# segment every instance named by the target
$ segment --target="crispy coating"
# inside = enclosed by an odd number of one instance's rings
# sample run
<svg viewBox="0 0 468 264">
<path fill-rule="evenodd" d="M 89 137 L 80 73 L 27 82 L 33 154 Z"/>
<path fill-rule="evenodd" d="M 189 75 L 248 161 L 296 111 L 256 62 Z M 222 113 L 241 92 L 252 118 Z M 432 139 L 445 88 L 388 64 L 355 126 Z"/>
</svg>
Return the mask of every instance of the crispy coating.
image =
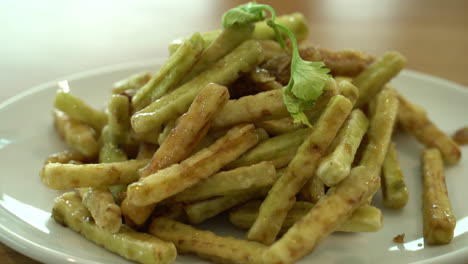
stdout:
<svg viewBox="0 0 468 264">
<path fill-rule="evenodd" d="M 57 222 L 62 224 L 79 233 L 89 240 L 127 259 L 146 264 L 166 264 L 173 263 L 177 254 L 174 244 L 170 242 L 166 242 L 148 234 L 136 232 L 127 227 L 123 226 L 118 233 L 112 233 L 100 228 L 92 221 L 91 216 L 88 211 L 82 204 L 79 196 L 74 192 L 68 192 L 55 199 L 54 206 L 52 210 L 52 216 Z"/>
<path fill-rule="evenodd" d="M 399 123 L 404 129 L 406 131 L 415 137 L 419 141 L 428 147 L 434 147 L 439 149 L 445 161 L 450 164 L 455 164 L 459 162 L 461 158 L 461 151 L 457 143 L 431 121 L 427 115 L 423 108 L 411 102 L 406 98 L 400 94 L 398 96 L 400 103 L 398 114 L 398 119 Z"/>
<path fill-rule="evenodd" d="M 360 207 L 344 222 L 335 230 L 339 232 L 375 232 L 380 230 L 383 226 L 382 212 L 378 208 L 368 205 Z M 243 205 L 232 210 L 229 215 L 229 219 L 232 224 L 238 228 L 243 229 L 249 229 L 257 217 L 259 208 L 262 202 L 261 200 L 252 200 Z M 313 203 L 301 201 L 296 201 L 292 209 L 287 214 L 280 233 L 283 234 L 292 226 L 310 211 L 314 207 Z"/>
<path fill-rule="evenodd" d="M 451 242 L 456 224 L 456 218 L 452 211 L 451 204 L 448 195 L 445 179 L 444 167 L 440 151 L 435 148 L 423 150 L 421 154 L 422 165 L 423 169 L 422 173 L 423 189 L 423 226 L 424 242 L 428 244 L 447 244 Z"/>
<path fill-rule="evenodd" d="M 392 142 L 389 147 L 383 164 L 381 177 L 383 201 L 385 206 L 390 208 L 397 209 L 404 207 L 407 203 L 409 198 L 409 194 L 403 175 L 398 158 L 396 150 L 395 143 Z"/>
<path fill-rule="evenodd" d="M 228 263 L 243 264 L 247 263 L 258 264 L 262 264 L 261 256 L 266 247 L 259 243 L 242 240 L 231 237 L 218 236 L 212 232 L 200 230 L 188 225 L 162 217 L 153 219 L 149 229 L 150 234 L 163 240 L 173 242 L 179 251 L 196 254 L 203 258 L 209 259 L 219 263 Z"/>
<path fill-rule="evenodd" d="M 130 160 L 121 162 L 94 164 L 70 164 L 50 163 L 45 165 L 41 171 L 41 179 L 44 185 L 52 189 L 61 190 L 82 187 L 98 187 L 122 184 L 129 184 L 139 180 L 138 170 L 146 165 L 150 160 Z"/>
</svg>

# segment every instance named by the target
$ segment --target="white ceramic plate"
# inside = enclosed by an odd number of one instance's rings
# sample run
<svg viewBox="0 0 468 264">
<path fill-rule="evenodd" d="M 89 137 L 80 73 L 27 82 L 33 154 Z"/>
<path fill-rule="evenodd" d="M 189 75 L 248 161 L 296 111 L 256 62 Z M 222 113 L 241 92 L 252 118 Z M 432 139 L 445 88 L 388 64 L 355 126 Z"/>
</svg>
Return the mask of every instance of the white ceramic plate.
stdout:
<svg viewBox="0 0 468 264">
<path fill-rule="evenodd" d="M 65 149 L 65 145 L 58 138 L 53 128 L 51 113 L 57 82 L 51 82 L 30 90 L 0 104 L 0 241 L 25 255 L 46 263 L 130 263 L 124 259 L 108 252 L 83 238 L 76 233 L 57 224 L 50 216 L 53 200 L 60 192 L 47 189 L 40 182 L 39 173 L 46 155 Z M 334 234 L 325 240 L 314 252 L 299 263 L 453 263 L 465 263 L 468 258 L 468 205 L 466 207 L 468 179 L 468 148 L 463 146 L 463 158 L 459 164 L 446 170 L 447 183 L 454 212 L 457 218 L 457 225 L 454 239 L 451 244 L 444 246 L 425 246 L 422 237 L 421 188 L 419 156 L 422 146 L 409 136 L 398 136 L 396 140 L 402 166 L 410 193 L 409 203 L 404 209 L 395 211 L 383 209 L 384 217 L 384 227 L 380 232 L 374 233 L 347 234 L 341 233 Z M 410 71 L 404 71 L 392 82 L 399 90 L 417 103 L 424 105 L 427 109 L 431 118 L 450 135 L 457 129 L 468 125 L 466 120 L 468 96 L 468 88 L 447 81 Z M 112 83 L 133 73 L 145 70 L 156 70 L 159 64 L 137 63 L 89 72 L 68 77 L 72 93 L 83 98 L 95 107 L 102 107 L 110 94 L 110 87 Z M 221 235 L 231 235 L 242 237 L 241 233 L 235 230 L 222 217 L 203 224 L 200 228 L 210 229 Z M 208 263 L 191 256 L 178 256 L 176 263 L 185 264 Z M 399 233 L 405 233 L 405 244 L 397 245 L 391 241 Z M 379 208 L 383 208 L 379 193 L 374 202 Z"/>
</svg>

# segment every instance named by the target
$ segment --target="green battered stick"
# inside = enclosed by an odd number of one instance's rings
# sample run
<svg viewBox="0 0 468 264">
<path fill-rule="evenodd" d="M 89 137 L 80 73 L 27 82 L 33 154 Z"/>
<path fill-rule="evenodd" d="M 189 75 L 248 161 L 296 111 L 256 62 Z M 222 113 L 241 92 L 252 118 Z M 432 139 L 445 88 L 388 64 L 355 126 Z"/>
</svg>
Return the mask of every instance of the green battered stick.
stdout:
<svg viewBox="0 0 468 264">
<path fill-rule="evenodd" d="M 204 50 L 199 59 L 190 71 L 190 72 L 184 79 L 182 82 L 183 84 L 205 70 L 220 59 L 233 50 L 243 42 L 251 37 L 255 27 L 253 23 L 246 23 L 248 24 L 234 25 L 223 30 L 215 40 Z"/>
<path fill-rule="evenodd" d="M 354 107 L 360 108 L 369 102 L 379 91 L 383 89 L 384 85 L 397 75 L 406 65 L 407 59 L 398 52 L 386 52 L 383 56 L 379 58 L 373 63 L 365 70 L 358 75 L 352 82 L 359 90 L 359 97 Z"/>
<path fill-rule="evenodd" d="M 136 232 L 127 227 L 123 226 L 118 233 L 112 233 L 98 227 L 92 220 L 88 210 L 82 205 L 81 200 L 75 192 L 70 192 L 62 195 L 55 200 L 52 212 L 52 217 L 59 223 L 67 226 L 71 229 L 79 233 L 89 240 L 105 248 L 110 251 L 130 260 L 136 261 L 140 263 L 157 264 L 166 264 L 173 263 L 177 254 L 174 244 L 170 242 L 166 242 L 148 234 Z"/>
<path fill-rule="evenodd" d="M 159 217 L 154 219 L 149 228 L 150 234 L 161 239 L 175 243 L 177 249 L 183 252 L 195 253 L 201 257 L 217 261 L 219 263 L 241 263 L 262 264 L 261 257 L 266 248 L 264 245 L 257 243 L 234 238 L 233 237 L 219 236 L 209 231 L 205 231 L 197 229 L 185 224 L 163 217 Z"/>
<path fill-rule="evenodd" d="M 144 160 L 132 160 L 120 162 L 93 164 L 81 164 L 79 165 L 71 164 L 49 163 L 44 166 L 41 172 L 41 179 L 44 185 L 52 189 L 61 190 L 82 187 L 98 187 L 122 184 L 129 184 L 138 180 L 139 178 L 138 170 L 147 165 L 150 160 L 146 159 Z"/>
<path fill-rule="evenodd" d="M 256 40 L 247 40 L 230 53 L 224 57 L 211 67 L 194 78 L 148 106 L 140 111 L 134 114 L 131 119 L 131 123 L 133 128 L 137 133 L 144 132 L 159 128 L 163 124 L 172 119 L 176 118 L 177 116 L 186 112 L 193 100 L 201 89 L 211 82 L 221 85 L 228 85 L 238 78 L 240 72 L 247 72 L 251 70 L 263 60 L 263 55 L 261 46 Z"/>
<path fill-rule="evenodd" d="M 287 28 L 294 34 L 298 41 L 301 41 L 307 39 L 308 33 L 308 29 L 306 21 L 302 13 L 294 13 L 286 15 L 276 17 L 276 22 L 283 25 Z M 273 29 L 267 25 L 266 21 L 263 21 L 255 23 L 255 28 L 252 37 L 253 39 L 262 40 L 276 40 L 275 34 Z M 205 42 L 205 48 L 207 47 L 221 34 L 222 30 L 217 30 L 201 34 Z M 169 45 L 169 51 L 172 55 L 177 49 L 185 40 L 184 38 L 180 39 L 173 40 Z"/>
<path fill-rule="evenodd" d="M 335 231 L 348 232 L 374 232 L 378 231 L 383 227 L 382 218 L 382 213 L 378 208 L 368 205 L 366 205 L 359 208 L 343 223 Z M 258 215 L 259 208 L 262 201 L 258 200 L 253 200 L 231 211 L 229 215 L 230 222 L 235 226 L 242 229 L 249 229 L 254 222 Z M 314 204 L 312 203 L 301 201 L 297 201 L 286 217 L 280 233 L 285 233 L 290 227 L 304 216 L 313 208 Z"/>
<path fill-rule="evenodd" d="M 176 86 L 183 78 L 187 72 L 189 72 L 200 56 L 203 49 L 203 39 L 199 33 L 195 33 L 177 49 L 177 50 L 153 77 L 140 89 L 138 91 L 132 99 L 132 103 L 137 111 L 145 107 L 155 100 L 161 97 Z"/>
<path fill-rule="evenodd" d="M 107 117 L 105 113 L 94 109 L 90 106 L 85 103 L 79 98 L 61 89 L 57 91 L 54 103 L 54 106 L 58 109 L 66 113 L 70 117 L 82 121 L 87 124 L 94 128 L 97 133 L 100 134 L 101 130 L 107 122 Z"/>
<path fill-rule="evenodd" d="M 142 72 L 129 76 L 128 78 L 118 81 L 117 82 L 113 84 L 112 90 L 112 94 L 118 94 L 126 91 L 127 90 L 134 90 L 135 92 L 148 82 L 151 78 L 151 74 L 148 72 Z"/>
<path fill-rule="evenodd" d="M 99 160 L 101 163 L 110 162 L 115 162 L 127 160 L 127 155 L 121 148 L 126 142 L 128 137 L 130 124 L 129 117 L 129 101 L 127 97 L 123 95 L 112 95 L 108 105 L 108 124 L 103 129 L 101 136 L 101 149 L 99 155 Z"/>
<path fill-rule="evenodd" d="M 238 159 L 226 166 L 226 168 L 230 169 L 255 164 L 264 161 L 272 161 L 277 169 L 286 166 L 292 159 L 296 153 L 297 150 L 304 140 L 311 132 L 311 128 L 305 128 L 303 129 L 299 129 L 295 131 L 270 138 L 263 141 L 243 155 Z"/>
</svg>

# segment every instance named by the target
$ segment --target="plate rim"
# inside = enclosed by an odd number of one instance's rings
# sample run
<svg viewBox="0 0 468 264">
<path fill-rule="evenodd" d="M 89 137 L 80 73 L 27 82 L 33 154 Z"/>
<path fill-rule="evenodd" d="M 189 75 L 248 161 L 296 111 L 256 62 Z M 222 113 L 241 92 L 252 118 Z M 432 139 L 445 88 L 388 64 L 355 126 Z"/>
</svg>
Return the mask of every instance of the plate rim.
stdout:
<svg viewBox="0 0 468 264">
<path fill-rule="evenodd" d="M 41 245 L 15 233 L 3 224 L 0 224 L 0 242 L 18 252 L 35 260 L 47 263 L 82 263 L 97 264 L 101 262 L 92 261 L 78 257 L 69 258 L 67 254 Z M 72 81 L 103 74 L 124 70 L 129 70 L 133 68 L 142 68 L 147 67 L 148 71 L 152 71 L 151 67 L 162 65 L 164 59 L 160 58 L 152 58 L 154 59 L 141 60 L 117 64 L 109 65 L 75 73 L 62 76 L 27 89 L 0 102 L 0 111 L 27 96 L 32 95 L 56 85 L 60 81 L 65 80 Z M 451 80 L 410 69 L 404 69 L 399 75 L 415 79 L 419 81 L 428 81 L 445 86 L 460 92 L 468 94 L 468 87 Z M 462 263 L 468 256 L 468 244 L 466 247 L 441 255 L 434 257 L 430 259 L 413 262 L 411 263 L 415 264 L 439 263 L 441 261 L 453 263 Z M 7 213 L 7 209 L 0 205 L 0 214 Z"/>
</svg>

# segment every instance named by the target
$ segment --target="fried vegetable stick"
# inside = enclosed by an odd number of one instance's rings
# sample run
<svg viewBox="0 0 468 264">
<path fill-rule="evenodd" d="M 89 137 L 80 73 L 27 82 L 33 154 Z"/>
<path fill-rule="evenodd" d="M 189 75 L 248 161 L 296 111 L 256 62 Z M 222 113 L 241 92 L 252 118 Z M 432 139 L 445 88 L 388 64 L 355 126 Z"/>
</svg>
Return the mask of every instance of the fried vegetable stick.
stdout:
<svg viewBox="0 0 468 264">
<path fill-rule="evenodd" d="M 373 63 L 356 77 L 352 82 L 359 90 L 359 97 L 356 103 L 355 107 L 360 108 L 363 106 L 381 90 L 387 82 L 388 82 L 394 77 L 405 67 L 407 62 L 406 58 L 397 52 L 387 52 Z"/>
<path fill-rule="evenodd" d="M 138 152 L 136 158 L 137 160 L 146 159 L 151 159 L 158 148 L 158 146 L 154 144 L 145 143 L 141 143 L 139 147 Z"/>
<path fill-rule="evenodd" d="M 267 186 L 271 186 L 276 178 L 276 171 L 274 165 L 270 162 L 260 162 L 260 163 L 227 171 L 223 171 L 215 174 L 178 194 L 174 198 L 175 201 L 180 202 L 185 202 L 202 200 L 218 196 L 223 196 L 237 194 L 249 190 L 256 189 Z"/>
<path fill-rule="evenodd" d="M 233 50 L 243 42 L 251 37 L 255 27 L 253 23 L 249 24 L 236 24 L 222 30 L 221 32 L 211 44 L 204 49 L 199 59 L 184 79 L 182 83 L 184 83 L 205 70 L 220 59 Z"/>
<path fill-rule="evenodd" d="M 54 120 L 54 124 L 56 129 L 60 135 L 65 141 L 68 146 L 73 149 L 77 151 L 86 157 L 94 157 L 99 152 L 99 148 L 94 129 L 89 126 L 83 122 L 70 117 L 65 113 L 59 110 L 54 109 L 53 114 Z"/>
<path fill-rule="evenodd" d="M 98 187 L 122 184 L 128 184 L 139 180 L 138 170 L 148 164 L 149 160 L 130 160 L 127 161 L 111 163 L 89 164 L 76 165 L 72 164 L 49 163 L 45 165 L 41 171 L 41 179 L 44 185 L 52 189 L 61 190 L 82 187 Z"/>
<path fill-rule="evenodd" d="M 119 232 L 114 234 L 100 228 L 90 219 L 90 215 L 87 209 L 83 206 L 79 197 L 75 192 L 69 192 L 55 199 L 54 206 L 52 212 L 52 217 L 59 223 L 67 226 L 71 229 L 82 234 L 84 237 L 102 247 L 125 258 L 141 263 L 154 264 L 167 264 L 171 263 L 175 260 L 177 253 L 174 244 L 170 242 L 166 242 L 148 234 L 136 232 L 127 227 L 123 226 Z"/>
<path fill-rule="evenodd" d="M 194 253 L 203 258 L 214 259 L 220 263 L 235 263 L 239 264 L 243 263 L 262 264 L 261 256 L 265 250 L 265 246 L 259 243 L 242 240 L 231 237 L 218 236 L 212 232 L 200 230 L 195 228 L 167 218 L 160 217 L 153 220 L 149 228 L 150 234 L 163 240 L 173 242 L 179 251 L 187 253 Z"/>
<path fill-rule="evenodd" d="M 200 141 L 206 134 L 211 126 L 211 123 L 217 112 L 225 105 L 229 98 L 229 94 L 226 87 L 215 84 L 208 84 L 196 97 L 187 112 L 180 119 L 173 130 L 172 130 L 166 139 L 155 153 L 150 164 L 142 171 L 142 176 L 146 176 L 154 173 L 159 170 L 183 160 L 188 157 Z"/>
<path fill-rule="evenodd" d="M 144 178 L 137 182 L 130 185 L 127 190 L 127 198 L 129 202 L 139 206 L 144 206 L 156 203 L 180 192 L 192 186 L 201 180 L 210 176 L 230 162 L 236 159 L 254 145 L 258 143 L 258 137 L 253 125 L 250 124 L 246 125 L 241 125 L 233 128 L 223 137 L 210 146 L 198 152 L 179 164 L 175 164 L 159 171 Z"/>
<path fill-rule="evenodd" d="M 294 13 L 286 15 L 276 17 L 276 22 L 284 26 L 290 30 L 294 35 L 298 41 L 305 40 L 308 34 L 308 29 L 307 24 L 304 17 L 302 13 Z M 262 40 L 275 40 L 276 38 L 275 34 L 272 28 L 267 25 L 266 21 L 263 21 L 255 23 L 255 28 L 252 37 L 253 39 Z M 202 33 L 203 38 L 205 42 L 205 49 L 221 34 L 222 30 L 217 30 L 209 32 Z M 177 49 L 185 40 L 184 38 L 180 39 L 173 40 L 169 45 L 169 51 L 172 55 Z"/>
<path fill-rule="evenodd" d="M 424 242 L 428 244 L 449 244 L 453 238 L 455 226 L 456 226 L 456 218 L 452 211 L 445 180 L 444 167 L 440 151 L 434 147 L 430 149 L 425 149 L 421 154 L 423 169 L 422 175 L 423 185 L 423 226 Z"/>
<path fill-rule="evenodd" d="M 106 125 L 102 130 L 101 136 L 100 139 L 100 143 L 101 147 L 99 153 L 99 163 L 118 162 L 127 160 L 127 156 L 125 152 L 114 143 L 115 142 L 108 125 Z"/>
<path fill-rule="evenodd" d="M 286 166 L 293 158 L 299 147 L 312 130 L 311 128 L 306 128 L 302 129 L 299 129 L 295 131 L 267 139 L 261 142 L 256 146 L 244 154 L 239 158 L 226 166 L 227 169 L 231 169 L 254 164 L 264 161 L 269 161 L 273 162 L 276 168 L 280 168 Z"/>
<path fill-rule="evenodd" d="M 274 135 L 279 135 L 292 132 L 301 127 L 294 124 L 293 118 L 289 117 L 284 117 L 284 118 L 269 120 L 259 122 L 255 124 L 256 126 L 257 127 L 265 129 L 269 134 Z"/>
<path fill-rule="evenodd" d="M 129 118 L 129 102 L 128 97 L 121 95 L 112 95 L 109 101 L 107 110 L 108 118 L 108 124 L 103 129 L 101 136 L 101 149 L 99 155 L 99 159 L 100 163 L 111 162 L 115 162 L 127 160 L 127 155 L 121 148 L 127 141 L 130 125 Z"/>
<path fill-rule="evenodd" d="M 88 209 L 95 222 L 96 225 L 106 231 L 112 233 L 117 233 L 120 229 L 122 223 L 121 212 L 120 207 L 115 203 L 113 195 L 106 189 L 94 188 L 86 187 L 84 188 L 79 188 L 78 190 L 81 197 L 83 205 Z"/>
<path fill-rule="evenodd" d="M 70 150 L 67 150 L 49 155 L 47 159 L 45 160 L 44 164 L 53 163 L 59 163 L 80 162 L 84 162 L 86 161 L 86 157 L 79 152 L 78 151 Z"/>
<path fill-rule="evenodd" d="M 135 109 L 138 110 L 142 109 L 161 97 L 176 86 L 192 68 L 199 58 L 203 50 L 204 41 L 201 35 L 197 32 L 195 33 L 177 49 L 177 50 L 150 80 L 140 89 L 137 92 L 132 99 L 132 103 Z"/>
<path fill-rule="evenodd" d="M 369 205 L 365 205 L 356 209 L 356 211 L 334 231 L 341 232 L 374 232 L 379 231 L 383 226 L 382 219 L 382 212 L 377 208 Z M 229 215 L 229 219 L 232 224 L 238 228 L 243 229 L 249 229 L 254 222 L 258 215 L 258 211 L 262 201 L 258 200 L 252 200 L 241 206 L 232 210 Z M 313 208 L 314 204 L 312 203 L 301 201 L 297 201 L 287 215 L 284 222 L 280 233 L 284 233 Z"/>
<path fill-rule="evenodd" d="M 151 78 L 151 73 L 147 72 L 140 72 L 142 73 L 137 73 L 132 75 L 125 79 L 118 81 L 113 84 L 112 90 L 112 94 L 118 94 L 126 92 L 126 90 L 134 90 L 135 92 L 148 82 Z"/>
<path fill-rule="evenodd" d="M 165 124 L 163 129 L 161 133 L 160 133 L 158 137 L 158 141 L 159 145 L 162 145 L 163 143 L 169 135 L 174 128 L 175 128 L 176 124 L 176 120 L 172 120 Z"/>
<path fill-rule="evenodd" d="M 301 200 L 310 202 L 315 203 L 325 194 L 325 186 L 322 180 L 319 178 L 314 174 L 306 183 L 303 187 L 298 194 L 299 199 Z"/>
<path fill-rule="evenodd" d="M 79 98 L 61 89 L 59 89 L 56 94 L 54 103 L 54 107 L 66 113 L 69 117 L 83 122 L 89 125 L 95 129 L 96 133 L 100 133 L 102 129 L 107 122 L 107 118 L 106 114 L 102 111 L 95 110 L 95 109 L 85 103 Z"/>
<path fill-rule="evenodd" d="M 276 181 L 262 205 L 258 217 L 246 236 L 250 240 L 260 241 L 265 244 L 269 244 L 273 243 L 277 235 L 288 212 L 294 204 L 296 195 L 304 185 L 313 175 L 321 157 L 331 143 L 340 128 L 351 111 L 352 105 L 349 100 L 340 95 L 332 97 L 327 107 L 310 134 L 301 145 L 293 159 L 289 164 L 286 172 Z"/>
<path fill-rule="evenodd" d="M 317 244 L 334 231 L 341 225 L 371 196 L 378 190 L 380 178 L 375 170 L 367 168 L 363 166 L 353 167 L 349 176 L 335 187 L 330 188 L 325 196 L 321 198 L 310 211 L 298 221 L 277 241 L 267 249 L 263 255 L 263 263 L 276 264 L 291 264 L 313 251 Z"/>
<path fill-rule="evenodd" d="M 398 96 L 400 103 L 398 114 L 398 119 L 399 123 L 404 129 L 406 131 L 412 135 L 419 141 L 428 147 L 434 147 L 439 149 L 445 161 L 450 164 L 455 164 L 459 162 L 461 158 L 461 151 L 458 145 L 445 133 L 430 120 L 429 119 L 426 112 L 419 106 L 411 102 L 400 94 Z"/>
<path fill-rule="evenodd" d="M 230 100 L 226 104 L 216 115 L 212 125 L 214 129 L 219 128 L 228 127 L 242 123 L 249 123 L 261 121 L 263 120 L 274 119 L 287 116 L 288 112 L 283 101 L 283 89 L 277 89 L 242 97 L 236 100 Z"/>
<path fill-rule="evenodd" d="M 211 122 L 215 114 L 229 99 L 229 94 L 226 87 L 214 84 L 208 84 L 196 97 L 187 112 L 182 116 L 178 122 L 174 122 L 175 128 L 171 130 L 166 139 L 154 154 L 150 163 L 141 172 L 141 177 L 145 177 L 169 166 L 179 162 L 188 157 L 201 140 L 203 139 L 211 125 Z M 132 223 L 135 225 L 142 225 L 150 215 L 156 206 L 152 204 L 144 206 L 139 206 L 134 204 L 126 198 L 121 205 L 122 211 L 128 223 Z"/>
<path fill-rule="evenodd" d="M 367 134 L 367 144 L 362 154 L 359 164 L 374 170 L 378 173 L 380 173 L 388 148 L 390 144 L 394 126 L 397 116 L 399 104 L 398 100 L 393 89 L 388 89 L 386 88 L 379 93 L 374 99 L 373 111 L 370 114 L 369 128 Z"/>
<path fill-rule="evenodd" d="M 367 54 L 361 51 L 353 50 L 345 50 L 333 51 L 322 47 L 317 48 L 320 55 L 322 61 L 325 63 L 326 67 L 330 69 L 333 76 L 356 76 L 364 70 L 375 60 L 375 56 Z M 308 60 L 307 56 L 302 57 L 306 60 Z"/>
<path fill-rule="evenodd" d="M 247 72 L 251 70 L 262 61 L 263 57 L 262 49 L 259 43 L 253 40 L 247 40 L 240 45 L 235 49 L 205 71 L 194 78 L 133 115 L 131 121 L 133 129 L 138 133 L 152 130 L 159 127 L 168 121 L 175 118 L 179 115 L 186 112 L 193 100 L 201 89 L 211 82 L 221 85 L 228 85 L 238 78 L 240 72 Z"/>
<path fill-rule="evenodd" d="M 409 198 L 409 194 L 403 176 L 396 150 L 395 143 L 392 142 L 389 147 L 383 164 L 381 178 L 381 185 L 384 205 L 389 208 L 398 209 L 404 207 L 407 203 Z"/>
<path fill-rule="evenodd" d="M 364 113 L 361 110 L 357 109 L 352 111 L 348 120 L 344 123 L 337 136 L 333 141 L 328 150 L 328 154 L 322 159 L 317 169 L 316 174 L 327 186 L 333 186 L 337 184 L 349 175 L 354 157 L 364 135 L 367 131 L 369 122 Z"/>
<path fill-rule="evenodd" d="M 265 197 L 272 185 L 262 188 L 255 190 L 249 190 L 236 194 L 223 196 L 190 204 L 184 207 L 185 212 L 188 217 L 189 222 L 193 224 L 197 224 L 202 222 L 207 219 L 211 218 L 237 205 L 245 202 L 255 198 L 261 198 Z"/>
<path fill-rule="evenodd" d="M 345 80 L 341 80 L 343 81 L 338 81 L 338 83 L 337 88 L 339 93 L 349 99 L 353 105 L 356 103 L 359 97 L 359 89 L 350 82 Z"/>
</svg>

